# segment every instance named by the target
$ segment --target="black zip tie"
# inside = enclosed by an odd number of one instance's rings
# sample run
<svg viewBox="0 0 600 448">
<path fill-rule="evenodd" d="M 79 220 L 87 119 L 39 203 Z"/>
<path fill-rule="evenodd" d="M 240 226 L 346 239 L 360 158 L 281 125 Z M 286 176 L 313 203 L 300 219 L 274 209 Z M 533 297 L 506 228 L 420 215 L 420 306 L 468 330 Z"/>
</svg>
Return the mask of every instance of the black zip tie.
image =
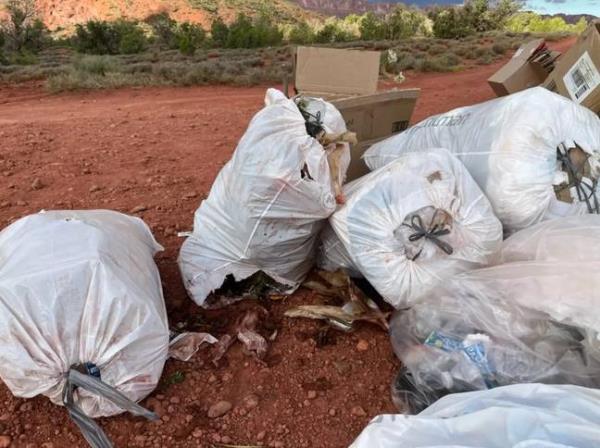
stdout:
<svg viewBox="0 0 600 448">
<path fill-rule="evenodd" d="M 414 242 L 424 238 L 432 242 L 449 256 L 453 253 L 453 249 L 451 245 L 438 238 L 450 234 L 450 230 L 441 225 L 436 224 L 430 230 L 426 229 L 420 215 L 417 214 L 412 216 L 410 224 L 402 224 L 412 229 L 416 232 L 409 236 L 409 241 Z M 437 209 L 433 216 L 432 223 L 437 213 Z M 413 260 L 414 261 L 420 256 L 420 252 Z"/>
<path fill-rule="evenodd" d="M 305 125 L 307 133 L 313 138 L 317 138 L 324 130 L 322 119 L 320 110 L 315 114 L 308 112 L 301 104 L 297 103 L 297 106 L 303 117 L 305 121 Z"/>
<path fill-rule="evenodd" d="M 63 402 L 69 413 L 70 417 L 75 423 L 88 443 L 92 448 L 112 448 L 113 444 L 103 430 L 93 419 L 86 415 L 74 401 L 73 397 L 73 393 L 78 386 L 88 391 L 105 398 L 112 402 L 124 410 L 136 416 L 142 416 L 150 420 L 157 420 L 158 416 L 154 413 L 137 404 L 113 387 L 101 381 L 99 377 L 99 369 L 93 364 L 87 363 L 71 367 L 66 376 L 66 380 L 62 395 Z"/>
<path fill-rule="evenodd" d="M 568 151 L 564 144 L 563 144 L 557 148 L 557 160 L 565 167 L 570 178 L 571 178 L 576 190 L 579 202 L 585 202 L 589 213 L 592 214 L 600 214 L 600 205 L 596 194 L 597 180 L 592 179 L 592 184 L 591 186 L 583 182 L 580 177 L 583 177 L 583 173 L 580 173 L 574 165 L 569 156 Z M 584 190 L 589 189 L 589 194 Z M 590 200 L 591 200 L 593 198 L 593 206 Z M 564 151 L 564 154 L 561 150 L 561 146 Z"/>
</svg>

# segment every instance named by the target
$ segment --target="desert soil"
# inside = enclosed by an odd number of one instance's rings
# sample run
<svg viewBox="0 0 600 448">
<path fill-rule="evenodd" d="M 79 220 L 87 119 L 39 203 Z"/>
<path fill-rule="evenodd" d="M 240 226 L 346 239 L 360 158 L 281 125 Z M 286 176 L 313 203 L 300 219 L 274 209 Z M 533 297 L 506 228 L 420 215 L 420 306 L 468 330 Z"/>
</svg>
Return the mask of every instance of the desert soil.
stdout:
<svg viewBox="0 0 600 448">
<path fill-rule="evenodd" d="M 256 302 L 239 303 L 221 311 L 203 312 L 186 296 L 175 261 L 182 241 L 176 233 L 192 229 L 194 210 L 208 193 L 215 176 L 231 155 L 250 118 L 260 108 L 266 87 L 238 88 L 220 86 L 188 88 L 149 88 L 48 95 L 40 83 L 15 86 L 0 86 L 0 223 L 2 227 L 25 215 L 44 209 L 112 209 L 142 216 L 166 250 L 157 256 L 171 324 L 186 323 L 193 329 L 208 330 L 220 337 L 243 311 L 258 306 Z M 391 380 L 399 366 L 386 335 L 380 328 L 364 325 L 352 334 L 331 332 L 326 345 L 318 336 L 323 326 L 318 322 L 286 319 L 282 314 L 289 307 L 314 300 L 313 293 L 302 290 L 284 301 L 265 303 L 279 332 L 263 364 L 244 354 L 239 344 L 233 347 L 220 367 L 213 366 L 205 349 L 188 362 L 167 361 L 162 383 L 144 403 L 162 416 L 159 422 L 149 422 L 125 415 L 99 420 L 117 447 L 211 447 L 214 443 L 279 447 L 338 448 L 348 446 L 374 415 L 395 412 L 389 393 Z M 51 404 L 44 396 L 31 399 L 15 398 L 0 382 L 0 447 L 71 447 L 86 446 L 75 425 L 68 418 L 65 409 Z M 403 87 L 420 87 L 422 91 L 413 122 L 432 114 L 494 98 L 486 80 L 505 61 L 455 74 L 408 74 Z M 207 418 L 208 409 L 222 400 L 230 402 L 233 408 L 220 418 Z M 564 51 L 572 40 L 551 44 Z"/>
</svg>

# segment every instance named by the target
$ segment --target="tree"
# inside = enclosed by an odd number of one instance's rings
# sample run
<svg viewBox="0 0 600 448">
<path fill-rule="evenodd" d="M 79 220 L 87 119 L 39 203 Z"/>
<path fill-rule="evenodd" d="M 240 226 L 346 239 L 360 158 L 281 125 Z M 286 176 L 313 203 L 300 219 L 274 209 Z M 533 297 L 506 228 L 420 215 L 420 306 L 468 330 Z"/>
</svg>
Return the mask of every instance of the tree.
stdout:
<svg viewBox="0 0 600 448">
<path fill-rule="evenodd" d="M 41 49 L 46 38 L 46 28 L 43 23 L 39 20 L 35 0 L 8 0 L 6 3 L 6 10 L 8 14 L 8 18 L 2 23 L 1 27 L 8 49 L 17 52 L 21 52 L 26 51 L 35 52 Z"/>
<path fill-rule="evenodd" d="M 179 24 L 176 34 L 177 43 L 179 51 L 184 54 L 190 55 L 194 54 L 197 48 L 201 46 L 205 39 L 206 35 L 204 29 L 197 25 L 187 22 Z"/>
<path fill-rule="evenodd" d="M 381 40 L 386 38 L 386 32 L 385 25 L 382 20 L 377 17 L 373 12 L 367 12 L 362 18 L 359 23 L 360 34 L 361 40 Z"/>
<path fill-rule="evenodd" d="M 212 40 L 217 47 L 225 47 L 228 39 L 229 33 L 229 28 L 223 21 L 219 16 L 212 22 L 211 29 L 211 36 Z"/>
<path fill-rule="evenodd" d="M 288 39 L 290 43 L 297 44 L 309 44 L 314 42 L 315 36 L 312 28 L 306 22 L 302 21 L 292 27 L 289 33 Z"/>
<path fill-rule="evenodd" d="M 163 13 L 154 14 L 146 18 L 145 22 L 152 28 L 154 36 L 158 42 L 160 46 L 168 48 L 177 48 L 178 45 L 176 33 L 177 26 L 177 22 L 170 17 L 168 13 L 162 12 Z"/>
</svg>

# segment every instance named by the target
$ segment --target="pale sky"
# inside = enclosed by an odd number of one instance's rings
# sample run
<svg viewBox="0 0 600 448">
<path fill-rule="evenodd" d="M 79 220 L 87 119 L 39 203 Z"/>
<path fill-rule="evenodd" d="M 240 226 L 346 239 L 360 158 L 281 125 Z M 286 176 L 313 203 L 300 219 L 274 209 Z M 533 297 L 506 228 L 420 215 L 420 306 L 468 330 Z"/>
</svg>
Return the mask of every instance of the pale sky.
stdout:
<svg viewBox="0 0 600 448">
<path fill-rule="evenodd" d="M 527 8 L 541 13 L 552 14 L 556 13 L 577 14 L 590 14 L 600 16 L 600 0 L 527 0 Z"/>
</svg>

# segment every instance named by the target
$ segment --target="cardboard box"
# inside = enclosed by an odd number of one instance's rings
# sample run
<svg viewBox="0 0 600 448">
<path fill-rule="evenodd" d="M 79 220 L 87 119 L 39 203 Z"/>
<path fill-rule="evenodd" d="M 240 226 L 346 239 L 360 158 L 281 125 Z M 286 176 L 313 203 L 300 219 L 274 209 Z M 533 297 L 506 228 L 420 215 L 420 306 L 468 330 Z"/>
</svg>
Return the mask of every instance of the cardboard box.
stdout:
<svg viewBox="0 0 600 448">
<path fill-rule="evenodd" d="M 537 86 L 543 83 L 549 74 L 554 68 L 554 63 L 561 54 L 555 51 L 551 52 L 546 46 L 544 39 L 536 39 L 521 46 L 510 61 L 505 65 L 487 81 L 497 96 L 504 96 L 533 87 Z"/>
<path fill-rule="evenodd" d="M 577 103 L 589 108 L 595 112 L 600 114 L 600 20 L 591 23 L 587 30 L 579 37 L 577 41 L 561 58 L 553 71 L 544 83 L 544 87 L 571 99 Z"/>
<path fill-rule="evenodd" d="M 334 100 L 330 101 L 341 113 L 345 120 L 347 128 L 357 134 L 358 141 L 362 142 L 385 138 L 407 129 L 418 98 L 420 93 L 420 89 L 408 89 L 404 90 L 392 90 L 369 95 Z"/>
<path fill-rule="evenodd" d="M 294 57 L 295 88 L 297 93 L 323 98 L 333 103 L 343 116 L 350 131 L 356 132 L 359 143 L 352 150 L 352 159 L 347 178 L 349 182 L 369 171 L 361 158 L 365 150 L 375 142 L 404 130 L 408 127 L 420 91 L 419 89 L 393 90 L 377 93 L 380 62 L 380 53 L 375 51 L 345 50 L 316 47 L 297 47 Z"/>
</svg>

